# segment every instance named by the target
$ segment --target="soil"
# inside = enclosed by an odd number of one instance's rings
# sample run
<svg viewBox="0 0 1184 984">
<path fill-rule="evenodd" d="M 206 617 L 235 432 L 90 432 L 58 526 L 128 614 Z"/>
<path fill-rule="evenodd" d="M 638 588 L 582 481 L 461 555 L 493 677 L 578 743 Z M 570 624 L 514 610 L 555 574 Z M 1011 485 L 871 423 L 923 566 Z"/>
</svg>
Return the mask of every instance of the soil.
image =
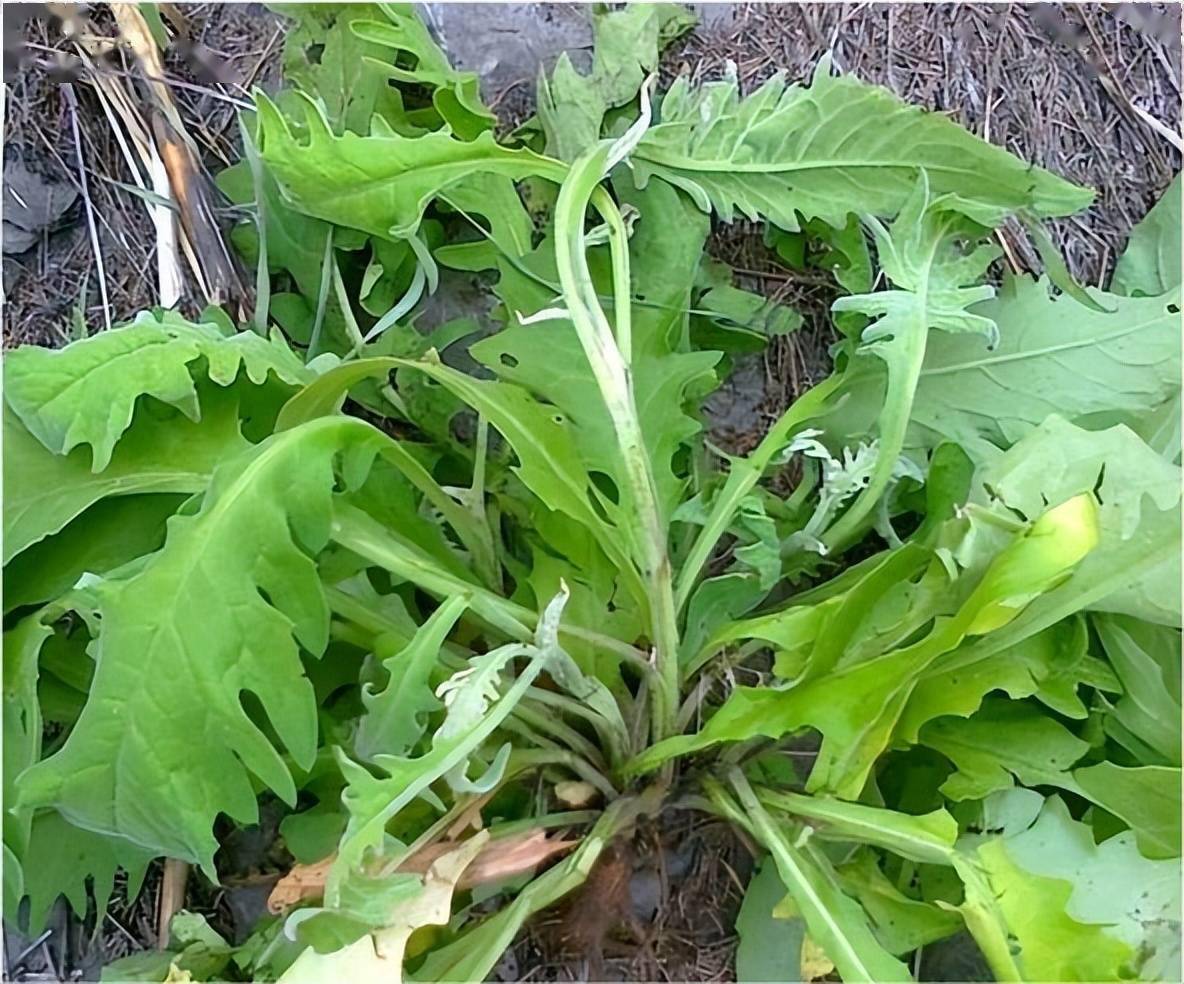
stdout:
<svg viewBox="0 0 1184 984">
<path fill-rule="evenodd" d="M 752 4 L 693 4 L 702 26 L 666 55 L 663 74 L 715 79 L 731 61 L 746 92 L 777 70 L 801 80 L 826 51 L 840 68 L 953 118 L 1017 155 L 1098 190 L 1097 202 L 1084 214 L 1055 223 L 1052 232 L 1078 279 L 1105 285 L 1130 229 L 1163 191 L 1180 166 L 1180 7 L 1175 4 Z M 152 225 L 112 128 L 67 42 L 38 5 L 4 5 L 6 108 L 4 124 L 3 345 L 61 345 L 79 334 L 121 322 L 156 301 Z M 733 919 L 752 865 L 746 848 L 726 826 L 692 814 L 675 812 L 610 857 L 615 868 L 593 882 L 613 900 L 592 933 L 597 963 L 588 963 L 587 918 L 580 924 L 580 895 L 532 925 L 498 967 L 502 980 L 630 979 L 723 981 L 733 979 Z M 731 382 L 711 402 L 713 438 L 731 450 L 744 451 L 791 398 L 829 371 L 828 286 L 784 271 L 751 228 L 742 223 L 716 231 L 711 250 L 740 271 L 741 282 L 803 311 L 804 327 L 739 365 Z M 241 154 L 234 115 L 254 84 L 270 89 L 278 82 L 284 23 L 260 4 L 181 4 L 191 43 L 167 57 L 166 68 L 183 119 L 211 173 Z M 529 115 L 534 79 L 566 48 L 587 59 L 591 36 L 583 8 L 564 4 L 430 4 L 420 5 L 451 58 L 482 75 L 485 96 L 509 125 Z M 106 912 L 78 920 L 59 906 L 45 939 L 24 940 L 4 927 L 5 980 L 95 979 L 102 962 L 154 944 L 160 872 L 152 872 L 136 900 L 117 892 Z M 188 903 L 238 939 L 265 897 L 274 823 L 240 836 L 229 885 L 217 889 L 191 875 Z M 974 979 L 979 970 L 957 942 L 926 949 L 922 979 Z M 1019 232 L 1008 237 L 1011 265 L 1039 269 Z M 187 285 L 181 307 L 193 313 L 202 305 L 195 287 Z M 106 72 L 127 72 L 117 58 L 104 62 Z M 95 27 L 114 31 L 96 6 Z"/>
</svg>

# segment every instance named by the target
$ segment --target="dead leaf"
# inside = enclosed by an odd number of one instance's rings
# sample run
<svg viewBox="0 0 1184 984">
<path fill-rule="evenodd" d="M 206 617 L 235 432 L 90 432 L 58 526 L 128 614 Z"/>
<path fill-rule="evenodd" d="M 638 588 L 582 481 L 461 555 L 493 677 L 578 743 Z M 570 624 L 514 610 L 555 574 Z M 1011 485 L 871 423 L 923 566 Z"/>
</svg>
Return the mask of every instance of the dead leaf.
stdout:
<svg viewBox="0 0 1184 984">
<path fill-rule="evenodd" d="M 306 899 L 320 897 L 323 893 L 325 883 L 330 869 L 336 858 L 335 854 L 312 864 L 297 864 L 275 884 L 268 898 L 267 905 L 270 912 L 278 914 Z"/>
<path fill-rule="evenodd" d="M 598 790 L 591 784 L 585 781 L 564 781 L 556 784 L 554 788 L 554 793 L 561 804 L 572 809 L 580 809 L 593 803 L 600 795 Z"/>
<path fill-rule="evenodd" d="M 456 887 L 461 890 L 502 880 L 531 870 L 550 858 L 574 848 L 579 840 L 548 839 L 544 830 L 533 830 L 520 835 L 506 836 L 486 843 L 478 855 L 466 868 Z M 329 871 L 336 858 L 335 854 L 310 865 L 295 865 L 273 888 L 267 903 L 270 912 L 278 914 L 307 899 L 318 898 L 322 895 Z M 426 875 L 437 860 L 457 851 L 462 844 L 455 841 L 441 841 L 425 846 L 398 865 L 397 871 Z M 380 858 L 374 867 L 382 867 Z"/>
<path fill-rule="evenodd" d="M 492 791 L 474 797 L 460 812 L 457 818 L 447 830 L 444 836 L 450 840 L 458 840 L 470 827 L 475 831 L 481 830 L 483 826 L 481 810 L 493 795 Z"/>
</svg>

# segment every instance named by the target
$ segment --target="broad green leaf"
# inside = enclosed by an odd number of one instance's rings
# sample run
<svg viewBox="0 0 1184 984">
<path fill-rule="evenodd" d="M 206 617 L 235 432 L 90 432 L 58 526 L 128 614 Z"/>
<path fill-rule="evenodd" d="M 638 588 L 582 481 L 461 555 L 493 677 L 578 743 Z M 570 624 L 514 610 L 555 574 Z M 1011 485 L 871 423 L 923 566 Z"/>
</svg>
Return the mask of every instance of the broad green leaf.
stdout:
<svg viewBox="0 0 1184 984">
<path fill-rule="evenodd" d="M 378 4 L 382 17 L 378 17 L 378 11 L 371 11 L 369 20 L 352 19 L 350 23 L 351 32 L 365 44 L 379 47 L 390 66 L 383 65 L 384 74 L 393 80 L 434 89 L 432 102 L 444 123 L 463 139 L 471 139 L 479 133 L 493 128 L 497 117 L 482 104 L 477 73 L 455 70 L 411 4 L 388 4 Z M 411 61 L 413 68 L 404 68 Z M 368 51 L 363 57 L 369 59 Z"/>
<path fill-rule="evenodd" d="M 132 422 L 136 401 L 146 395 L 174 406 L 194 422 L 201 418 L 192 364 L 204 358 L 209 379 L 223 387 L 233 384 L 241 369 L 254 384 L 264 384 L 271 373 L 287 384 L 300 385 L 313 377 L 277 334 L 268 340 L 250 331 L 226 338 L 214 324 L 192 324 L 171 311 L 158 318 L 147 312 L 119 329 L 100 333 L 57 351 L 27 346 L 7 354 L 4 370 L 5 400 L 33 435 L 48 449 L 63 456 L 80 444 L 91 445 L 94 473 L 102 472 L 110 462 L 115 445 Z"/>
<path fill-rule="evenodd" d="M 658 123 L 644 137 L 630 158 L 640 185 L 657 175 L 687 190 L 703 210 L 713 209 L 727 222 L 737 213 L 754 220 L 762 217 L 790 232 L 799 228 L 796 211 L 843 228 L 849 212 L 890 216 L 902 208 L 923 168 L 929 175 L 935 195 L 954 194 L 958 210 L 983 225 L 998 225 L 1006 214 L 1023 208 L 1043 216 L 1066 215 L 1089 205 L 1092 193 L 1023 162 L 976 137 L 943 116 L 905 104 L 886 89 L 862 83 L 850 76 L 832 76 L 830 60 L 822 58 L 809 86 L 789 85 L 777 74 L 748 97 L 740 99 L 736 77 L 694 89 L 683 76 L 663 97 Z"/>
<path fill-rule="evenodd" d="M 1122 694 L 1106 719 L 1107 732 L 1137 756 L 1145 748 L 1163 760 L 1142 762 L 1149 765 L 1164 764 L 1179 766 L 1181 762 L 1180 738 L 1181 730 L 1180 676 L 1181 642 L 1180 632 L 1173 627 L 1152 625 L 1127 616 L 1097 614 L 1091 619 L 1122 688 Z"/>
<path fill-rule="evenodd" d="M 903 956 L 957 932 L 963 927 L 963 920 L 955 913 L 906 896 L 884 875 L 871 852 L 864 851 L 857 854 L 855 859 L 839 866 L 836 870 L 840 884 L 845 893 L 858 901 L 868 916 L 874 933 L 883 947 L 894 955 Z"/>
<path fill-rule="evenodd" d="M 166 520 L 176 513 L 188 496 L 178 494 L 122 495 L 96 503 L 56 533 L 22 552 L 3 568 L 3 602 L 6 613 L 23 606 L 49 602 L 59 599 L 86 574 L 103 575 L 129 562 L 157 551 L 164 544 Z"/>
<path fill-rule="evenodd" d="M 1112 282 L 1112 290 L 1117 293 L 1135 296 L 1159 296 L 1181 285 L 1181 177 L 1178 173 L 1163 195 L 1138 225 L 1132 231 L 1125 250 L 1117 263 Z"/>
<path fill-rule="evenodd" d="M 79 448 L 67 454 L 50 452 L 22 424 L 8 405 L 4 407 L 4 564 L 8 564 L 19 552 L 59 531 L 103 498 L 145 493 L 195 493 L 205 488 L 217 463 L 249 447 L 240 430 L 238 397 L 231 391 L 206 385 L 196 387 L 202 399 L 202 419 L 192 421 L 177 410 L 147 406 L 140 410 L 102 471 L 92 471 L 90 454 Z"/>
<path fill-rule="evenodd" d="M 1125 979 L 1125 966 L 1136 956 L 1133 948 L 1109 935 L 1103 927 L 1078 921 L 1066 911 L 1073 891 L 1072 886 L 1061 878 L 1037 875 L 1017 865 L 1008 853 L 1007 840 L 995 839 L 978 848 L 976 859 L 985 869 L 990 889 L 1006 930 L 1009 947 L 1025 981 L 1115 981 Z"/>
<path fill-rule="evenodd" d="M 405 755 L 423 734 L 426 726 L 424 716 L 442 706 L 431 690 L 429 676 L 438 663 L 440 650 L 447 636 L 467 606 L 464 598 L 453 598 L 441 605 L 404 648 L 383 659 L 383 666 L 389 675 L 385 688 L 378 692 L 369 684 L 363 685 L 362 700 L 367 712 L 359 720 L 354 749 L 362 759 L 371 760 L 377 755 Z"/>
<path fill-rule="evenodd" d="M 1066 295 L 1050 296 L 1047 281 L 1015 276 L 1006 279 L 999 297 L 975 307 L 974 312 L 997 323 L 999 335 L 997 346 L 976 335 L 939 334 L 930 338 L 919 380 L 912 415 L 910 444 L 930 445 L 939 437 L 959 442 L 978 458 L 994 457 L 994 448 L 1005 449 L 1043 423 L 1051 413 L 1072 420 L 1099 414 L 1109 423 L 1121 421 L 1133 425 L 1180 391 L 1180 316 L 1169 309 L 1179 305 L 1179 297 L 1127 298 L 1091 292 L 1108 310 L 1088 310 Z M 884 384 L 869 378 L 860 383 L 873 389 Z"/>
<path fill-rule="evenodd" d="M 1180 862 L 1148 860 L 1137 851 L 1131 834 L 1123 832 L 1096 845 L 1088 825 L 1073 820 L 1063 802 L 1055 796 L 1047 800 L 1037 820 L 1029 829 L 1003 839 L 1001 848 L 1011 862 L 1031 876 L 1068 881 L 1072 887 L 1064 912 L 1079 923 L 1101 926 L 1106 936 L 1124 942 L 1135 950 L 1139 980 L 1167 980 L 1178 969 L 1180 949 Z"/>
<path fill-rule="evenodd" d="M 387 52 L 380 46 L 363 40 L 350 28 L 353 22 L 382 16 L 378 4 L 352 3 L 284 3 L 274 8 L 296 22 L 285 31 L 282 65 L 285 81 L 319 100 L 335 133 L 347 130 L 361 134 L 369 133 L 373 113 L 378 112 L 392 123 L 403 113 L 398 94 L 387 85 L 387 73 L 377 59 L 383 59 Z"/>
<path fill-rule="evenodd" d="M 1155 766 L 1124 768 L 1108 762 L 1073 770 L 1073 766 L 1089 751 L 1090 745 L 1030 703 L 988 697 L 979 711 L 969 718 L 947 717 L 930 722 L 920 730 L 920 742 L 945 754 L 958 769 L 941 787 L 950 799 L 980 799 L 995 791 L 1012 788 L 1013 777 L 1027 786 L 1050 785 L 1079 794 L 1122 820 L 1134 831 L 1143 852 L 1150 857 L 1175 857 L 1180 855 L 1180 769 Z"/>
<path fill-rule="evenodd" d="M 127 874 L 126 897 L 130 902 L 139 893 L 148 865 L 157 852 L 143 850 L 126 840 L 81 828 L 71 824 L 56 811 L 39 811 L 34 817 L 28 847 L 21 858 L 25 891 L 29 899 L 29 933 L 40 933 L 58 896 L 64 896 L 77 916 L 84 917 L 88 911 L 88 894 L 93 896 L 99 911 L 104 910 L 113 890 L 117 871 L 122 868 Z"/>
<path fill-rule="evenodd" d="M 42 647 L 54 631 L 43 619 L 43 613 L 35 613 L 26 617 L 3 634 L 3 760 L 3 798 L 9 805 L 3 813 L 3 842 L 5 850 L 4 897 L 5 911 L 13 918 L 21 898 L 26 892 L 29 879 L 23 877 L 23 865 L 29 848 L 33 814 L 31 810 L 13 808 L 15 782 L 19 775 L 37 762 L 41 755 L 43 722 L 38 697 L 39 658 Z"/>
<path fill-rule="evenodd" d="M 270 739 L 242 707 L 241 692 L 250 689 L 258 698 L 277 737 L 299 767 L 311 766 L 316 750 L 316 718 L 311 686 L 302 673 L 298 644 L 316 656 L 328 642 L 328 612 L 312 555 L 328 542 L 335 458 L 346 451 L 346 477 L 355 480 L 383 439 L 371 426 L 352 418 L 326 418 L 280 434 L 218 467 L 199 512 L 173 521 L 164 548 L 130 579 L 95 586 L 103 624 L 93 649 L 97 668 L 88 704 L 62 748 L 21 777 L 19 796 L 23 804 L 55 806 L 67 819 L 94 831 L 125 838 L 138 847 L 199 863 L 213 876 L 213 820 L 220 811 L 247 823 L 257 815 L 251 773 L 288 802 L 295 802 L 295 788 L 288 768 Z"/>
<path fill-rule="evenodd" d="M 1073 771 L 1073 780 L 1080 791 L 1093 802 L 1126 822 L 1134 832 L 1141 852 L 1149 858 L 1179 858 L 1181 851 L 1181 771 L 1179 767 L 1146 766 L 1134 768 L 1122 768 L 1109 761 Z"/>
<path fill-rule="evenodd" d="M 980 799 L 997 790 L 1011 788 L 1014 777 L 1026 785 L 1064 785 L 1069 779 L 1068 771 L 1089 749 L 1089 745 L 1029 703 L 987 698 L 979 711 L 969 718 L 947 717 L 927 723 L 920 731 L 920 741 L 947 756 L 957 767 L 957 771 L 940 788 L 951 799 Z"/>
<path fill-rule="evenodd" d="M 488 130 L 470 141 L 461 141 L 445 130 L 409 137 L 390 131 L 380 135 L 334 134 L 318 105 L 304 100 L 304 135 L 298 136 L 276 106 L 263 93 L 257 93 L 258 143 L 263 159 L 290 201 L 304 213 L 340 225 L 392 240 L 413 237 L 430 201 L 476 172 L 517 179 L 540 173 L 555 174 L 556 164 L 525 149 L 514 149 L 498 145 Z"/>
<path fill-rule="evenodd" d="M 735 922 L 735 927 L 739 940 L 736 950 L 735 964 L 736 980 L 744 984 L 760 982 L 783 982 L 797 980 L 800 972 L 802 944 L 806 927 L 800 917 L 788 919 L 778 917 L 774 911 L 787 895 L 775 862 L 766 858 L 750 879 Z"/>
<path fill-rule="evenodd" d="M 1027 604 L 1074 568 L 1096 543 L 1096 508 L 1089 496 L 1081 496 L 1047 513 L 997 555 L 954 615 L 937 618 L 928 634 L 913 643 L 783 690 L 738 686 L 699 734 L 666 739 L 643 752 L 629 766 L 635 773 L 652 769 L 669 757 L 708 747 L 720 741 L 744 740 L 760 735 L 776 739 L 811 726 L 823 733 L 823 743 L 807 787 L 810 792 L 824 790 L 852 800 L 860 794 L 874 761 L 885 750 L 918 678 L 937 658 L 958 646 L 966 636 L 991 633 L 1018 617 Z"/>
</svg>

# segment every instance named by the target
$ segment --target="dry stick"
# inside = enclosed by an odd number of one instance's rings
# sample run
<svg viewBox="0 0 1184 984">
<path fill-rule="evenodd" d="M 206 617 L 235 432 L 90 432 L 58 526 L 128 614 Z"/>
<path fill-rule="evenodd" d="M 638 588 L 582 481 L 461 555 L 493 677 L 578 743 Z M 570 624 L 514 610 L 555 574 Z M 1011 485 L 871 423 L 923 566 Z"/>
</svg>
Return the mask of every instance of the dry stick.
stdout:
<svg viewBox="0 0 1184 984">
<path fill-rule="evenodd" d="M 171 198 L 177 203 L 183 236 L 181 245 L 194 275 L 199 290 L 208 303 L 235 303 L 241 316 L 247 304 L 248 293 L 239 275 L 239 267 L 226 245 L 212 207 L 213 188 L 201 165 L 196 147 L 185 126 L 166 78 L 163 61 L 143 15 L 134 3 L 111 3 L 111 7 L 122 38 L 131 50 L 149 94 L 153 108 L 152 123 L 155 149 L 159 154 L 159 170 L 153 161 L 154 182 L 171 186 Z"/>
<path fill-rule="evenodd" d="M 105 265 L 103 259 L 94 218 L 94 208 L 90 197 L 79 124 L 77 98 L 72 83 L 63 83 L 63 94 L 70 108 L 71 114 L 71 126 L 74 139 L 82 193 L 86 212 L 88 231 L 99 277 L 99 288 L 102 302 L 105 328 L 109 330 L 111 326 L 111 312 L 107 288 Z"/>
<path fill-rule="evenodd" d="M 157 921 L 157 949 L 162 950 L 167 948 L 169 941 L 169 926 L 174 915 L 183 908 L 189 871 L 189 863 L 177 859 L 167 858 L 164 863 L 161 883 L 158 898 Z"/>
</svg>

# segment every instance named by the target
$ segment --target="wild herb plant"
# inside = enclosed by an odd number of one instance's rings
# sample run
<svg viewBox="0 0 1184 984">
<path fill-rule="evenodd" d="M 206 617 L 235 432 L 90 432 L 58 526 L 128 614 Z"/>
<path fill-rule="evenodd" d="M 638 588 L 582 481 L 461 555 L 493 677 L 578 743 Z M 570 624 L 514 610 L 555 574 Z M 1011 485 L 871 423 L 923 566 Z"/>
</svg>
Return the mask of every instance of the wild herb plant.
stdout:
<svg viewBox="0 0 1184 984">
<path fill-rule="evenodd" d="M 216 882 L 220 838 L 257 820 L 260 798 L 283 803 L 282 840 L 312 886 L 236 948 L 188 912 L 175 918 L 170 948 L 113 964 L 113 979 L 483 980 L 528 920 L 580 886 L 609 844 L 678 809 L 726 818 L 768 854 L 749 894 L 786 903 L 745 906 L 739 955 L 797 980 L 803 946 L 845 980 L 906 980 L 922 947 L 968 930 L 998 980 L 1169 979 L 1179 952 L 1180 744 L 1180 182 L 1133 233 L 1107 292 L 1071 282 L 1041 223 L 1088 207 L 1093 194 L 822 62 L 805 85 L 774 78 L 743 96 L 735 78 L 652 91 L 660 50 L 691 23 L 679 8 L 642 5 L 599 15 L 590 75 L 563 59 L 539 81 L 537 117 L 501 136 L 472 75 L 455 70 L 407 6 L 294 6 L 284 54 L 285 87 L 242 119 L 245 159 L 219 179 L 248 217 L 235 241 L 259 275 L 254 323 L 157 311 L 59 350 L 19 348 L 4 363 L 4 884 L 6 917 L 38 931 L 59 893 L 84 914 L 89 888 L 101 910 L 122 867 L 133 895 L 152 858 L 182 859 Z M 713 222 L 756 221 L 784 262 L 835 277 L 833 372 L 798 395 L 746 455 L 725 454 L 705 434 L 703 404 L 740 360 L 802 324 L 799 313 L 734 286 L 732 271 L 704 251 Z M 997 230 L 1012 217 L 1033 233 L 1053 279 L 1000 271 Z"/>
</svg>

